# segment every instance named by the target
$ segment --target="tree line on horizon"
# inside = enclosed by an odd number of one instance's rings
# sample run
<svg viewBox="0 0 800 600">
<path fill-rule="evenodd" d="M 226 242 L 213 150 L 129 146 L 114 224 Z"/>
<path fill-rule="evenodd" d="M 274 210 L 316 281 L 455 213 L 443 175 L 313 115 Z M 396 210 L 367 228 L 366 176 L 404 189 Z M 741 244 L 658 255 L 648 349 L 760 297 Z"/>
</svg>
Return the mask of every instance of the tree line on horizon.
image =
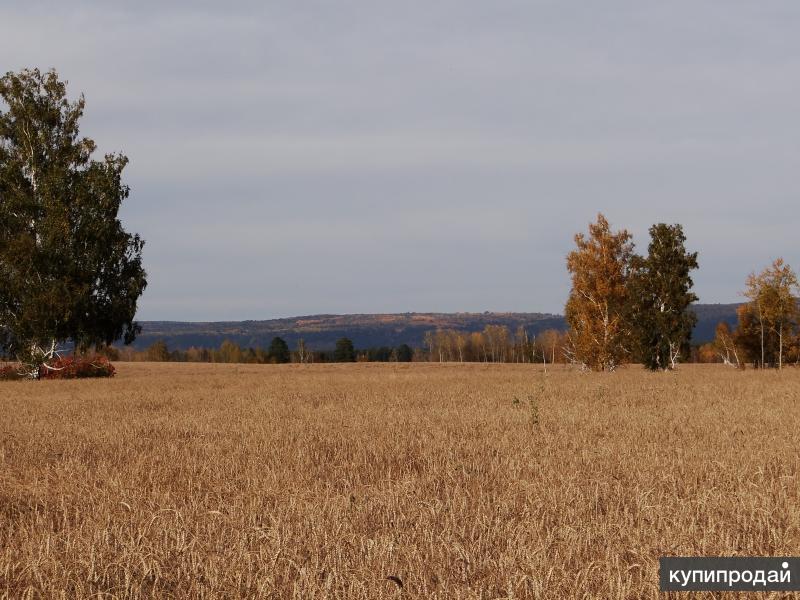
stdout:
<svg viewBox="0 0 800 600">
<path fill-rule="evenodd" d="M 332 350 L 309 349 L 302 338 L 296 348 L 291 351 L 283 338 L 275 337 L 268 348 L 243 347 L 233 341 L 225 340 L 216 348 L 198 347 L 192 346 L 185 350 L 170 350 L 166 342 L 160 339 L 145 349 L 107 347 L 101 351 L 112 360 L 132 361 L 169 362 L 247 363 L 252 364 L 317 363 L 344 362 L 473 362 L 496 363 L 567 363 L 562 349 L 566 340 L 566 332 L 550 329 L 532 336 L 521 325 L 513 335 L 506 325 L 488 325 L 483 331 L 471 332 L 448 329 L 436 329 L 425 333 L 423 347 L 413 347 L 406 343 L 395 346 L 374 346 L 357 349 L 349 338 L 340 338 Z"/>
<path fill-rule="evenodd" d="M 356 350 L 348 337 L 339 339 L 333 351 L 309 350 L 302 338 L 293 352 L 282 338 L 275 337 L 268 349 L 244 349 L 227 340 L 217 349 L 191 348 L 185 351 L 169 351 L 164 342 L 158 342 L 143 352 L 127 350 L 117 356 L 125 360 L 251 363 L 326 362 L 455 362 L 573 364 L 587 370 L 614 371 L 622 364 L 638 363 L 650 370 L 673 370 L 681 362 L 721 362 L 743 368 L 748 362 L 756 367 L 782 367 L 786 364 L 800 364 L 800 303 L 797 296 L 798 280 L 793 270 L 779 258 L 760 273 L 748 275 L 744 295 L 749 301 L 737 308 L 738 324 L 733 332 L 727 322 L 718 323 L 715 341 L 701 345 L 691 345 L 691 333 L 698 319 L 690 307 L 698 298 L 692 291 L 691 271 L 698 269 L 697 253 L 687 251 L 682 225 L 655 224 L 649 229 L 650 239 L 646 255 L 636 255 L 631 235 L 627 230 L 613 231 L 607 219 L 599 213 L 596 222 L 590 224 L 588 234 L 579 233 L 574 237 L 576 246 L 566 260 L 572 283 L 565 311 L 568 331 L 548 330 L 532 336 L 522 325 L 512 334 L 507 325 L 489 324 L 481 331 L 470 332 L 451 329 L 437 329 L 426 332 L 422 348 L 412 348 L 405 344 L 397 348 L 381 347 Z"/>
<path fill-rule="evenodd" d="M 298 363 L 303 364 L 345 362 L 409 362 L 420 360 L 419 351 L 406 344 L 393 347 L 385 346 L 357 349 L 349 338 L 344 337 L 337 340 L 334 350 L 311 350 L 301 338 L 296 349 L 291 350 L 285 340 L 280 337 L 274 337 L 267 348 L 242 347 L 235 342 L 228 340 L 223 341 L 218 348 L 197 347 L 193 346 L 185 350 L 170 350 L 166 342 L 162 340 L 158 340 L 144 350 L 138 351 L 130 347 L 121 348 L 107 347 L 103 349 L 104 355 L 111 359 L 132 362 L 190 362 L 213 363 L 268 364 Z"/>
</svg>

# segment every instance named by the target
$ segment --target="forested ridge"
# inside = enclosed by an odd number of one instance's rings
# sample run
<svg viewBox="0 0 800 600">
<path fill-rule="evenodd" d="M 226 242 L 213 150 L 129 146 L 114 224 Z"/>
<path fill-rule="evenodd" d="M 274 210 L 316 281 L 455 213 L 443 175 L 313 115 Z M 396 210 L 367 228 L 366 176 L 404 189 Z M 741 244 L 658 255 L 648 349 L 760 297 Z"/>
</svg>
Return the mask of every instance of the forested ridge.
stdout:
<svg viewBox="0 0 800 600">
<path fill-rule="evenodd" d="M 498 312 L 478 313 L 408 313 L 386 314 L 311 315 L 279 319 L 215 322 L 144 321 L 141 332 L 133 346 L 141 351 L 159 340 L 165 341 L 170 349 L 186 350 L 191 347 L 217 348 L 226 339 L 245 347 L 267 347 L 274 336 L 281 336 L 293 349 L 301 338 L 313 349 L 332 349 L 339 338 L 351 338 L 357 347 L 397 346 L 403 343 L 415 348 L 424 346 L 424 335 L 431 330 L 452 329 L 467 332 L 481 331 L 488 325 L 506 325 L 512 332 L 522 325 L 531 336 L 550 329 L 567 330 L 563 315 L 543 313 Z M 740 304 L 694 304 L 693 309 L 699 318 L 691 339 L 697 343 L 711 341 L 714 337 L 714 330 L 718 322 L 723 321 L 736 325 L 736 309 Z"/>
</svg>

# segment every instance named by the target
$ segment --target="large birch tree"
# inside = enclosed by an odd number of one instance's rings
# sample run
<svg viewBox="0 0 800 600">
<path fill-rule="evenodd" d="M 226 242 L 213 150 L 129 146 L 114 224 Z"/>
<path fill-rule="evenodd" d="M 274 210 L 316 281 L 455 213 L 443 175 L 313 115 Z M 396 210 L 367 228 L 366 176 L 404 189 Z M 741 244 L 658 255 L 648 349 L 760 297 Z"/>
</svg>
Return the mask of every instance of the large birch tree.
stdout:
<svg viewBox="0 0 800 600">
<path fill-rule="evenodd" d="M 101 160 L 91 159 L 96 147 L 91 139 L 79 136 L 79 122 L 86 106 L 83 96 L 73 102 L 68 101 L 65 84 L 54 71 L 44 72 L 34 69 L 8 73 L 0 79 L 0 278 L 0 339 L 5 351 L 29 366 L 29 373 L 34 377 L 53 360 L 60 343 L 69 342 L 80 348 L 109 344 L 121 338 L 130 343 L 139 329 L 134 320 L 137 302 L 147 283 L 141 257 L 144 241 L 124 230 L 117 215 L 121 204 L 129 195 L 129 189 L 122 181 L 122 172 L 128 161 L 122 154 L 108 154 Z"/>
<path fill-rule="evenodd" d="M 613 233 L 607 220 L 602 214 L 598 214 L 596 223 L 590 224 L 588 236 L 580 233 L 575 236 L 576 249 L 567 255 L 567 267 L 572 279 L 572 285 L 565 312 L 570 329 L 570 353 L 572 359 L 591 369 L 601 371 L 613 371 L 629 353 L 629 332 L 624 319 L 628 296 L 626 287 L 633 248 L 630 234 L 625 230 Z"/>
</svg>

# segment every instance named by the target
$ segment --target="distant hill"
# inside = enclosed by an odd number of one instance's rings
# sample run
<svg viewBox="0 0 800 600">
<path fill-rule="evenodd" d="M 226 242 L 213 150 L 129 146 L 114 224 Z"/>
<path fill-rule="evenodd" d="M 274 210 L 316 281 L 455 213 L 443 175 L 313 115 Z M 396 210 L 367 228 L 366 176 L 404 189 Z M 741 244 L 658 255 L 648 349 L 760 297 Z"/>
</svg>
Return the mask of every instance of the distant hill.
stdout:
<svg viewBox="0 0 800 600">
<path fill-rule="evenodd" d="M 723 321 L 729 324 L 732 330 L 736 327 L 738 322 L 736 311 L 741 303 L 733 303 L 731 304 L 696 304 L 693 308 L 698 318 L 698 322 L 693 332 L 693 342 L 707 342 L 713 340 L 715 336 L 715 330 L 718 323 Z"/>
<path fill-rule="evenodd" d="M 310 348 L 321 350 L 333 348 L 338 338 L 349 337 L 358 348 L 377 346 L 397 346 L 404 343 L 414 347 L 422 347 L 425 332 L 439 328 L 454 329 L 469 332 L 482 330 L 488 325 L 505 325 L 513 332 L 522 325 L 531 336 L 547 329 L 566 329 L 564 316 L 544 313 L 485 313 L 411 313 L 389 314 L 315 315 L 260 321 L 202 322 L 147 321 L 142 323 L 143 331 L 134 344 L 135 348 L 142 349 L 159 340 L 164 340 L 170 349 L 186 349 L 190 347 L 217 347 L 226 339 L 245 347 L 267 347 L 274 336 L 279 336 L 285 339 L 290 347 L 294 348 L 301 337 Z M 694 309 L 699 318 L 693 340 L 702 342 L 713 339 L 715 326 L 720 320 L 736 324 L 736 304 L 696 304 Z"/>
<path fill-rule="evenodd" d="M 134 344 L 138 348 L 143 348 L 160 339 L 165 341 L 170 349 L 185 349 L 191 346 L 217 347 L 224 340 L 231 340 L 244 347 L 267 347 L 275 335 L 284 338 L 292 349 L 301 337 L 310 348 L 319 350 L 332 349 L 339 337 L 351 338 L 357 348 L 377 346 L 397 346 L 405 343 L 413 347 L 422 347 L 425 332 L 441 328 L 455 329 L 463 331 L 479 331 L 489 324 L 507 325 L 514 332 L 521 324 L 532 334 L 548 329 L 564 329 L 564 318 L 558 315 L 534 313 L 487 313 L 413 313 L 391 314 L 316 315 L 259 321 L 191 323 L 187 322 L 142 322 L 143 331 Z"/>
</svg>

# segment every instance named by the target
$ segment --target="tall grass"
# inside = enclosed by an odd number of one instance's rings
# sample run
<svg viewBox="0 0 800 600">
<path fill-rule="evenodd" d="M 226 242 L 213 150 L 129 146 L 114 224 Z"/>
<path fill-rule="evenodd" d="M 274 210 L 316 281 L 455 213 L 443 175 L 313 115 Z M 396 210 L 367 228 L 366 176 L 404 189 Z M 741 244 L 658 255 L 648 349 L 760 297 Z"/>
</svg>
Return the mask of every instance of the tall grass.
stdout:
<svg viewBox="0 0 800 600">
<path fill-rule="evenodd" d="M 779 373 L 736 372 L 717 366 L 690 366 L 674 374 L 653 374 L 630 368 L 614 374 L 588 374 L 511 365 L 289 365 L 283 366 L 123 364 L 113 380 L 0 384 L 0 598 L 134 598 L 657 598 L 659 555 L 800 555 L 800 393 L 800 370 Z"/>
</svg>

